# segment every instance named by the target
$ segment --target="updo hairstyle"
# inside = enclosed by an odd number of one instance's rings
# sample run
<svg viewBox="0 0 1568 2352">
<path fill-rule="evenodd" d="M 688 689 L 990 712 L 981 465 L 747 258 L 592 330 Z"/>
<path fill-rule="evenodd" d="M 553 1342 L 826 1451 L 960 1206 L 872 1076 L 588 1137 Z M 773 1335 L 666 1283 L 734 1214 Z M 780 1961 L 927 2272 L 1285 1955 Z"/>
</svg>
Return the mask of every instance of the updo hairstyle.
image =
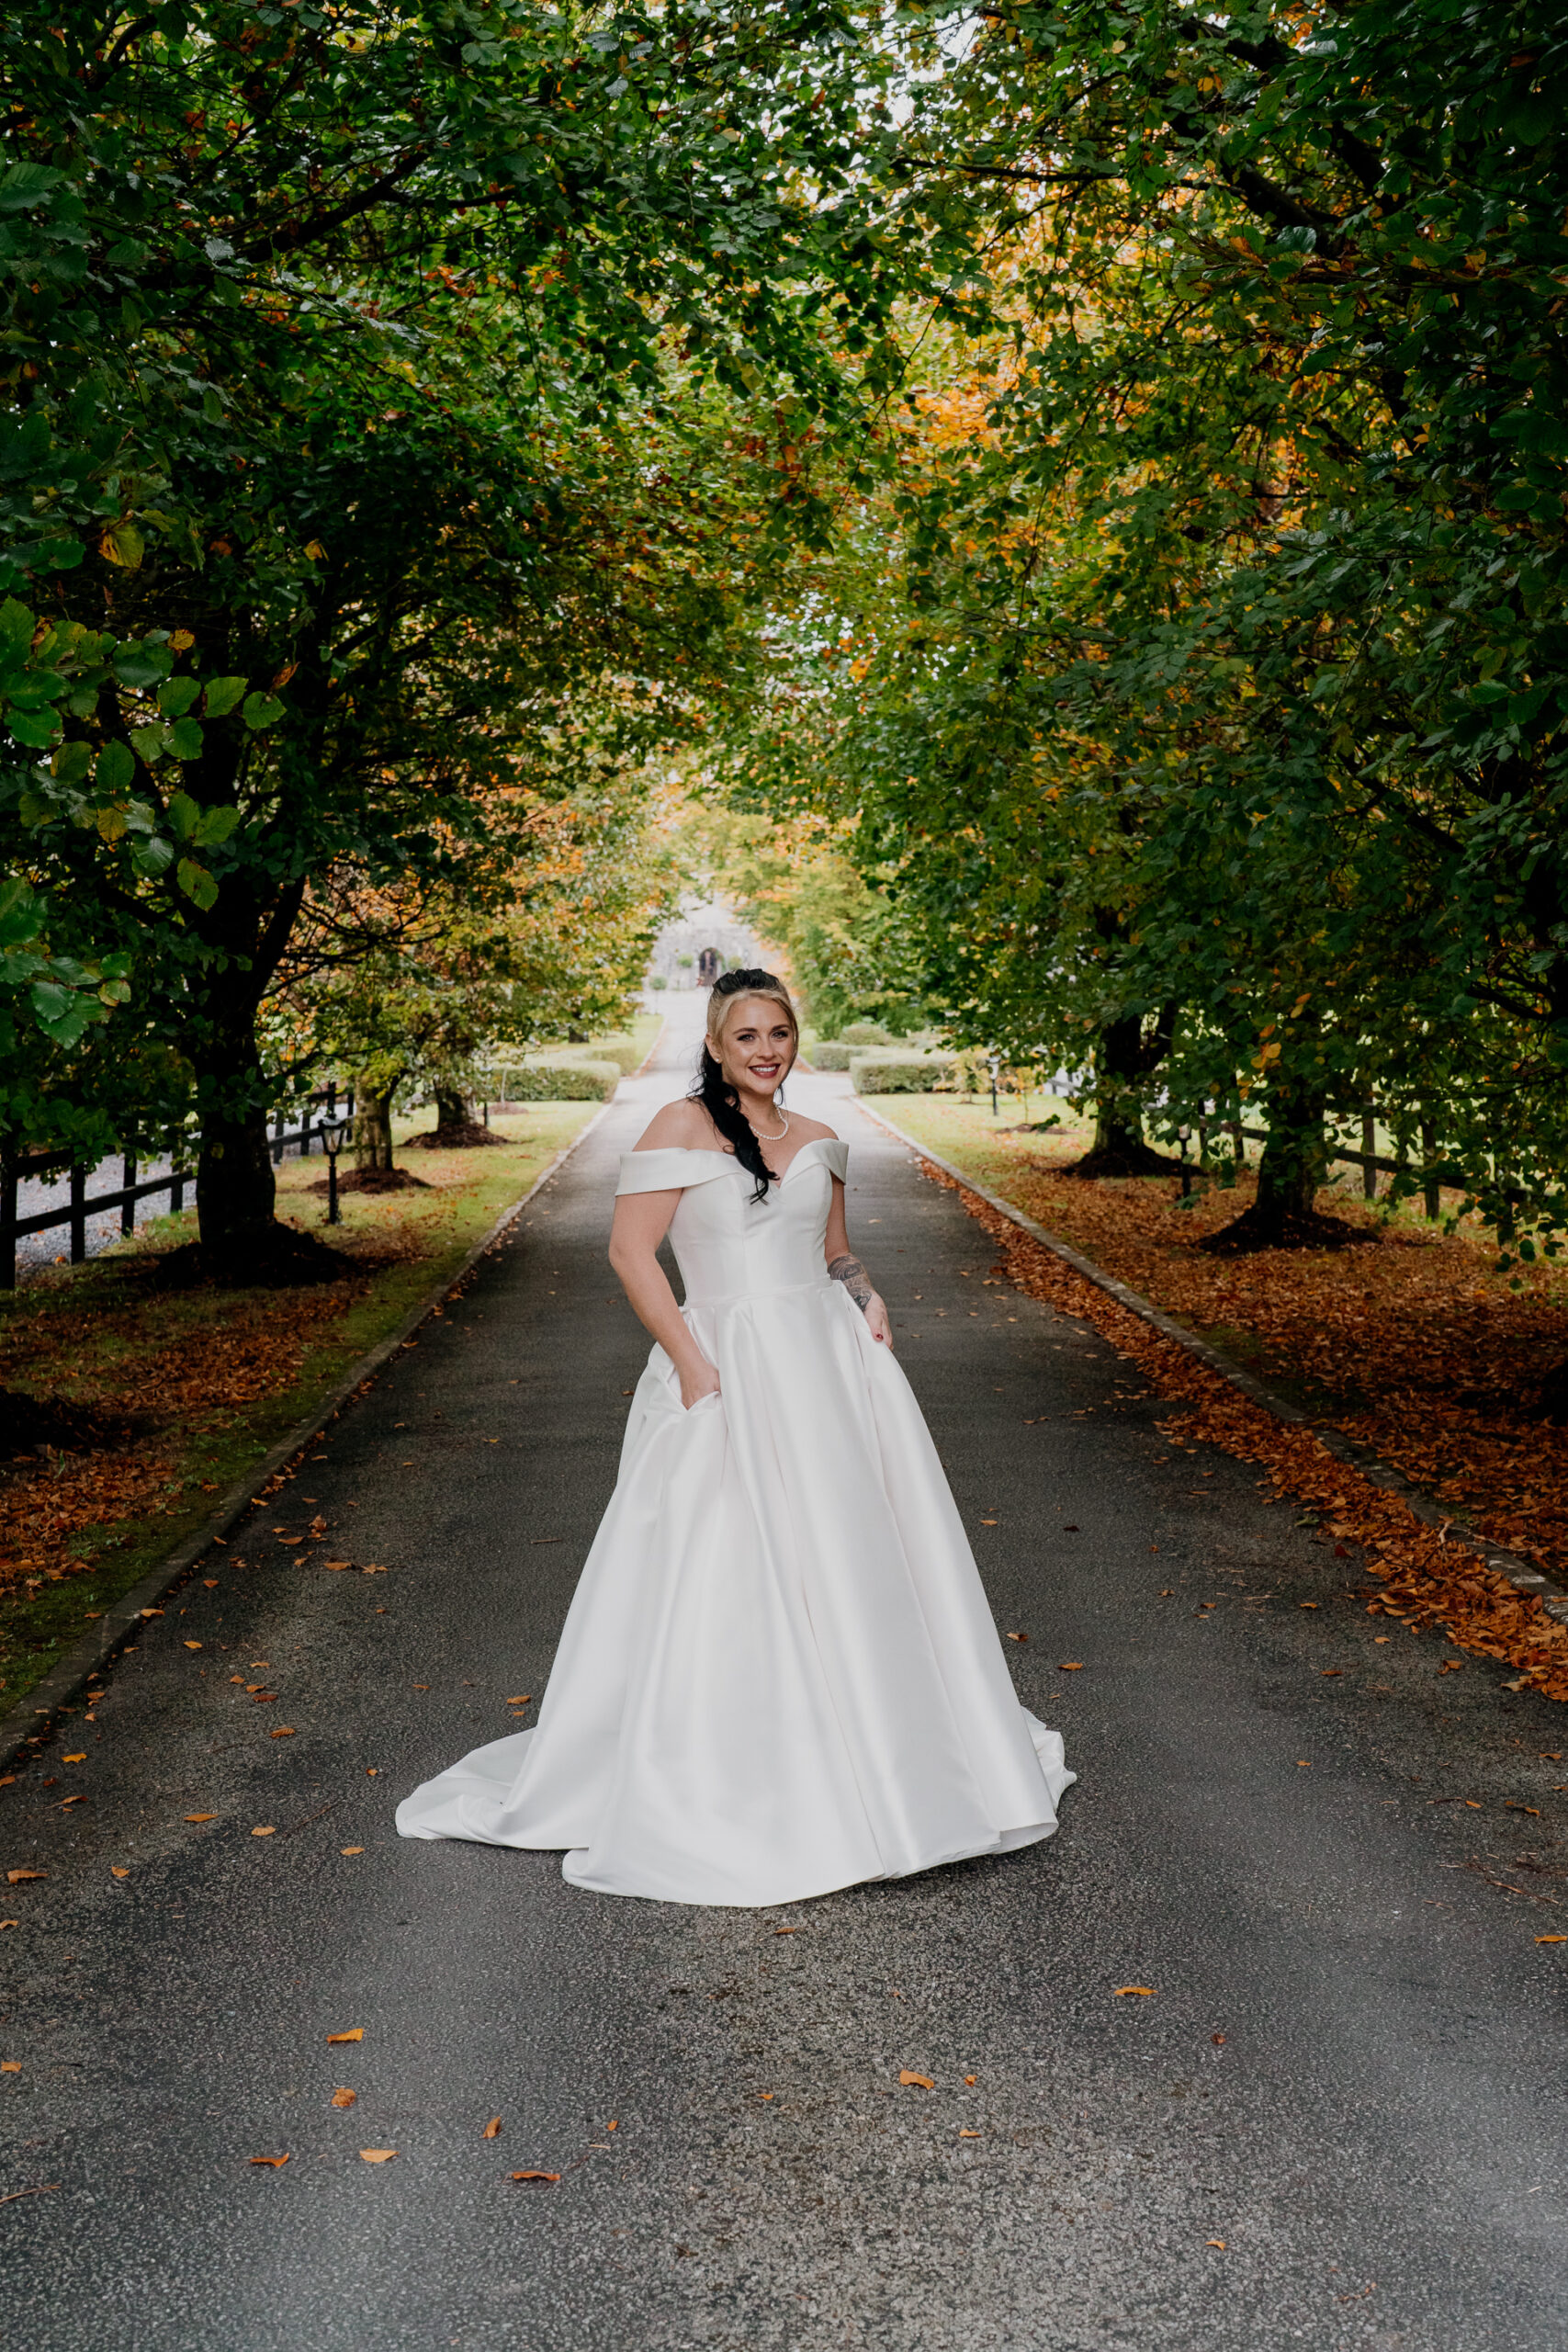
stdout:
<svg viewBox="0 0 1568 2352">
<path fill-rule="evenodd" d="M 776 976 L 758 968 L 743 968 L 723 974 L 714 984 L 708 999 L 705 1038 L 702 1050 L 698 1077 L 690 1099 L 702 1103 L 725 1141 L 731 1145 L 741 1168 L 755 1179 L 753 1203 L 767 1202 L 773 1179 L 760 1144 L 739 1106 L 738 1092 L 723 1074 L 721 1057 L 723 1033 L 735 999 L 743 996 L 763 996 L 778 1004 L 787 1019 L 798 1052 L 798 1021 L 787 989 Z"/>
</svg>

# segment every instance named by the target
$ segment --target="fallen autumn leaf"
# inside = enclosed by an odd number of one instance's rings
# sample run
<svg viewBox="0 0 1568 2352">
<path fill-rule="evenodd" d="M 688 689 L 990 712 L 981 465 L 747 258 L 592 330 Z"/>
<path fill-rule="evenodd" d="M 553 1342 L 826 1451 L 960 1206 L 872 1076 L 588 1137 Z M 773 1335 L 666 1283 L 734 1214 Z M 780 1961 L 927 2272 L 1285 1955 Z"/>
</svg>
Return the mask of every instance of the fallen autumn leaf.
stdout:
<svg viewBox="0 0 1568 2352">
<path fill-rule="evenodd" d="M 330 2103 L 334 2109 L 345 2109 L 354 2107 L 357 2095 L 354 2089 L 347 2087 L 338 2087 L 332 2092 Z"/>
<path fill-rule="evenodd" d="M 370 2164 L 382 2164 L 393 2160 L 398 2153 L 395 2149 L 365 2148 L 358 2151 L 362 2160 Z"/>
<path fill-rule="evenodd" d="M 901 2072 L 898 2078 L 900 2086 L 919 2086 L 930 2090 L 935 2087 L 934 2079 L 906 2068 Z"/>
<path fill-rule="evenodd" d="M 364 2037 L 364 2029 L 356 2028 L 337 2032 L 330 2033 L 326 2038 L 328 2044 L 360 2042 Z"/>
<path fill-rule="evenodd" d="M 500 2134 L 502 2118 L 498 2115 L 489 2120 L 483 2129 L 480 2136 L 486 2140 L 492 2140 Z"/>
<path fill-rule="evenodd" d="M 529 2169 L 512 2173 L 509 2177 L 515 2181 L 537 2181 L 548 2183 L 558 2183 L 562 2176 L 557 2173 Z"/>
</svg>

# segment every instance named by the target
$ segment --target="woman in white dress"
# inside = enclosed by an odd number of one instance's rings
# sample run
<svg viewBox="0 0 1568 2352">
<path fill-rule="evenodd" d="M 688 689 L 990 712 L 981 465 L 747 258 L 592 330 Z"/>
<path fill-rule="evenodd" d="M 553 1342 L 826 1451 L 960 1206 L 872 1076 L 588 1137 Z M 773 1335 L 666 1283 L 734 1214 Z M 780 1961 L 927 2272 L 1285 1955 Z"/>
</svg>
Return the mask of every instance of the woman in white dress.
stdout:
<svg viewBox="0 0 1568 2352">
<path fill-rule="evenodd" d="M 843 1189 L 849 1148 L 825 1126 L 775 1106 L 799 1043 L 788 991 L 768 973 L 728 974 L 712 990 L 698 1091 L 659 1113 L 622 1167 L 609 1256 L 654 1344 L 629 1412 L 618 1477 L 569 1612 L 536 1726 L 479 1747 L 405 1799 L 396 1816 L 402 1836 L 564 1850 L 563 1875 L 586 1889 L 698 1905 L 769 1905 L 1031 1843 L 1053 1834 L 1066 1770 L 1060 1736 L 1020 1708 L 962 1524 L 919 1408 L 894 1355 L 887 1311 L 848 1245 Z M 680 1306 L 655 1254 L 668 1231 L 686 1290 Z"/>
</svg>

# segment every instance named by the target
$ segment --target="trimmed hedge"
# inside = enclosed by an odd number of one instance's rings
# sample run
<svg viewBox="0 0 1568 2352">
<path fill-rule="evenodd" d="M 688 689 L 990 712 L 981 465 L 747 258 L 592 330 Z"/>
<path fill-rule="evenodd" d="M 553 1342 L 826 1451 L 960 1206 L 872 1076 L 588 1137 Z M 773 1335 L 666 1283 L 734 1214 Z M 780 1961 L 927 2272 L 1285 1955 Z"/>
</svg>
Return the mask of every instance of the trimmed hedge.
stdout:
<svg viewBox="0 0 1568 2352">
<path fill-rule="evenodd" d="M 828 1072 L 846 1071 L 850 1069 L 852 1050 L 850 1046 L 836 1041 L 826 1041 L 810 1048 L 806 1057 L 815 1070 Z"/>
<path fill-rule="evenodd" d="M 535 1063 L 508 1073 L 507 1100 L 524 1102 L 611 1100 L 624 1073 L 614 1061 L 584 1060 L 576 1062 Z"/>
<path fill-rule="evenodd" d="M 880 1023 L 867 1021 L 852 1023 L 841 1029 L 838 1042 L 850 1046 L 862 1049 L 892 1047 L 898 1042 Z"/>
<path fill-rule="evenodd" d="M 856 1055 L 849 1066 L 855 1092 L 862 1094 L 920 1092 L 955 1090 L 961 1082 L 957 1059 L 950 1055 L 885 1052 Z"/>
</svg>

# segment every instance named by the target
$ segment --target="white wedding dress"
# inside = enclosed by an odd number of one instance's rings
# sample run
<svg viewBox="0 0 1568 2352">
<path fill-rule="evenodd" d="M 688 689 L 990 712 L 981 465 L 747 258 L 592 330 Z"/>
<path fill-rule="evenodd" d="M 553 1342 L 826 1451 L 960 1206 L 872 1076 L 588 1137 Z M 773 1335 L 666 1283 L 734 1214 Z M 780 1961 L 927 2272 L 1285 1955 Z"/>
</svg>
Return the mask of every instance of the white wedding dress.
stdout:
<svg viewBox="0 0 1568 2352">
<path fill-rule="evenodd" d="M 684 1410 L 671 1358 L 656 1345 L 633 1397 L 615 1488 L 572 1600 L 536 1726 L 485 1745 L 412 1792 L 395 1816 L 402 1836 L 565 1850 L 564 1876 L 582 1888 L 694 1905 L 763 1906 L 1021 1846 L 1052 1835 L 1067 1771 L 1060 1737 L 1020 1707 L 957 1510 L 904 1372 L 823 1261 L 832 1176 L 844 1176 L 848 1146 L 820 1139 L 801 1148 L 764 1204 L 732 1155 L 688 1148 L 638 1150 L 623 1159 L 619 1193 L 682 1188 L 669 1232 L 685 1286 L 684 1317 L 719 1373 L 722 1391 Z"/>
</svg>

